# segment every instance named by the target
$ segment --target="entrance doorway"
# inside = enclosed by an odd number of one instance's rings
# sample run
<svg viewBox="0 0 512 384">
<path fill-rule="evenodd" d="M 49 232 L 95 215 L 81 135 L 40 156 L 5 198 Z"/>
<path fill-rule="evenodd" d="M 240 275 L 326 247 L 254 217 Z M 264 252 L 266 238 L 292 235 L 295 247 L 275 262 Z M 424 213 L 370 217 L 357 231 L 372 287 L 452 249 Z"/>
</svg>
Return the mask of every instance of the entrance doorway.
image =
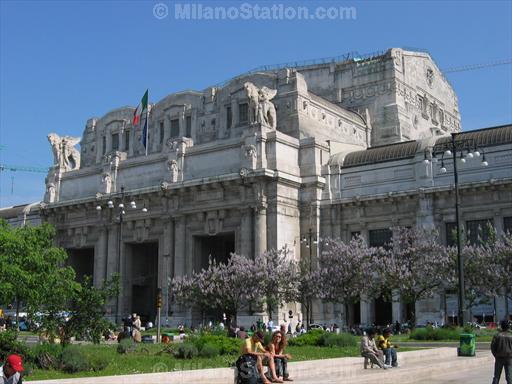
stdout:
<svg viewBox="0 0 512 384">
<path fill-rule="evenodd" d="M 127 245 L 131 248 L 130 269 L 131 273 L 127 274 L 131 287 L 131 311 L 139 315 L 143 323 L 150 321 L 155 322 L 156 312 L 156 304 L 158 277 L 158 242 L 152 243 L 135 244 Z"/>
<path fill-rule="evenodd" d="M 386 300 L 382 297 L 378 297 L 380 298 L 375 299 L 375 321 L 376 325 L 381 326 L 386 326 L 392 324 L 392 303 Z"/>
<path fill-rule="evenodd" d="M 66 264 L 74 269 L 76 277 L 75 277 L 78 282 L 82 283 L 86 276 L 93 277 L 94 273 L 94 248 L 84 248 L 82 249 L 68 249 L 67 252 L 69 256 L 68 257 Z"/>
<path fill-rule="evenodd" d="M 228 233 L 223 233 L 212 236 L 194 236 L 194 267 L 197 271 L 208 268 L 210 258 L 218 263 L 227 263 L 230 258 L 231 253 L 235 253 L 235 235 L 233 231 Z M 218 310 L 201 308 L 195 308 L 192 314 L 194 324 L 199 324 L 210 321 L 214 322 L 223 321 L 223 314 L 222 310 Z M 227 317 L 231 318 L 230 314 L 226 313 Z"/>
<path fill-rule="evenodd" d="M 213 236 L 194 236 L 195 262 L 195 266 L 197 270 L 201 270 L 203 268 L 208 268 L 208 263 L 210 257 L 220 263 L 225 263 L 230 259 L 230 254 L 235 252 L 235 235 L 233 232 L 224 233 Z"/>
</svg>

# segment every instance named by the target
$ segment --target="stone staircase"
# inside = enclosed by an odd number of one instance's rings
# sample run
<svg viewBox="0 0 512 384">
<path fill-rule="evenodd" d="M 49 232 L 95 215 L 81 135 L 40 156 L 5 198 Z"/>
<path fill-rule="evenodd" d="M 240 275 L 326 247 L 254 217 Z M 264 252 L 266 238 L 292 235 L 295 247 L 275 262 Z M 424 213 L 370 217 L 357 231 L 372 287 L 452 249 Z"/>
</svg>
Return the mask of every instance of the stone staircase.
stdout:
<svg viewBox="0 0 512 384">
<path fill-rule="evenodd" d="M 307 384 L 319 382 L 323 384 L 333 383 L 354 384 L 376 384 L 397 383 L 404 384 L 427 380 L 447 372 L 462 371 L 492 363 L 493 359 L 490 352 L 478 352 L 477 357 L 457 357 L 456 348 L 438 348 L 432 349 L 398 353 L 400 368 L 384 370 L 376 368 L 363 370 L 363 358 L 342 358 L 296 362 L 289 363 L 289 371 L 296 384 Z M 181 371 L 119 376 L 55 380 L 33 381 L 33 383 L 46 384 L 95 384 L 99 382 L 113 384 L 171 383 L 176 384 L 231 384 L 234 380 L 234 370 L 230 368 Z"/>
</svg>

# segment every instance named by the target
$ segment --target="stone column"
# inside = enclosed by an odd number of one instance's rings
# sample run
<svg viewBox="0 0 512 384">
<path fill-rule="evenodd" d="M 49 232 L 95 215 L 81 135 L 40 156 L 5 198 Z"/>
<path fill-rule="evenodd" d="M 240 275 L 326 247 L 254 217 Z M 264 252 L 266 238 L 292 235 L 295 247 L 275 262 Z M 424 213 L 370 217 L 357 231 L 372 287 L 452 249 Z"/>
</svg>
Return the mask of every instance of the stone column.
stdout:
<svg viewBox="0 0 512 384">
<path fill-rule="evenodd" d="M 110 278 L 113 274 L 118 272 L 118 237 L 119 229 L 117 224 L 109 225 L 109 235 L 107 241 L 107 261 L 106 266 L 107 264 L 106 279 Z"/>
<path fill-rule="evenodd" d="M 186 132 L 185 133 L 186 129 L 185 114 L 184 110 L 179 113 L 179 137 L 184 137 Z"/>
<path fill-rule="evenodd" d="M 186 273 L 185 246 L 185 216 L 177 216 L 175 219 L 174 255 L 174 276 L 182 276 Z"/>
<path fill-rule="evenodd" d="M 255 218 L 254 223 L 254 238 L 255 242 L 254 247 L 254 258 L 261 254 L 265 252 L 267 248 L 267 211 L 265 206 L 257 206 L 254 211 Z"/>
<path fill-rule="evenodd" d="M 245 208 L 240 210 L 240 218 L 241 222 L 240 229 L 240 254 L 246 257 L 250 258 L 254 258 L 253 251 L 253 247 L 252 224 L 252 210 L 249 208 Z"/>
<path fill-rule="evenodd" d="M 106 227 L 108 228 L 107 247 L 106 274 L 105 278 L 108 279 L 114 274 L 118 272 L 118 224 L 113 224 Z M 111 321 L 116 322 L 117 320 L 117 314 L 116 310 L 117 306 L 117 298 L 112 298 L 107 306 L 107 316 Z M 123 280 L 122 282 L 123 276 L 120 276 L 120 290 L 122 290 Z M 121 295 L 121 292 L 118 294 Z"/>
<path fill-rule="evenodd" d="M 400 296 L 397 292 L 393 292 L 392 297 L 392 320 L 394 324 L 397 320 L 400 323 L 402 323 L 403 306 L 401 300 Z"/>
<path fill-rule="evenodd" d="M 161 262 L 162 268 L 159 268 L 159 274 L 161 283 L 163 302 L 162 315 L 162 325 L 169 326 L 170 299 L 169 280 L 173 277 L 174 265 L 174 224 L 172 220 L 170 220 L 164 224 L 164 232 L 159 247 L 162 260 L 159 260 L 159 266 Z"/>
<path fill-rule="evenodd" d="M 101 226 L 97 229 L 99 230 L 99 235 L 98 240 L 95 245 L 94 254 L 94 273 L 93 282 L 95 287 L 99 288 L 105 279 L 108 252 L 107 248 L 108 238 L 108 226 Z"/>
<path fill-rule="evenodd" d="M 374 305 L 373 300 L 368 298 L 363 295 L 361 296 L 360 305 L 360 315 L 361 323 L 367 325 L 372 324 L 374 320 Z"/>
</svg>

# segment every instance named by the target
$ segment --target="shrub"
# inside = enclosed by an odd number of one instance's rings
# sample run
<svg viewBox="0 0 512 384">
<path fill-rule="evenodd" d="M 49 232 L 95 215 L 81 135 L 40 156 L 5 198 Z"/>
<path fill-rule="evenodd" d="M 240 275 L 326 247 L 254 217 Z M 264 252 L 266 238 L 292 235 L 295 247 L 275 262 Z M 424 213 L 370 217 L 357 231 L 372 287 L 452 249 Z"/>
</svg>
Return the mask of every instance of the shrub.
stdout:
<svg viewBox="0 0 512 384">
<path fill-rule="evenodd" d="M 240 353 L 241 341 L 235 338 L 231 338 L 224 336 L 204 334 L 204 335 L 189 338 L 189 342 L 195 345 L 196 349 L 200 351 L 203 349 L 204 345 L 209 344 L 216 347 L 221 355 L 234 355 Z"/>
<path fill-rule="evenodd" d="M 63 349 L 62 356 L 62 367 L 63 371 L 70 373 L 74 373 L 82 371 L 86 371 L 90 369 L 89 361 L 87 357 L 84 353 L 79 345 L 70 345 Z"/>
<path fill-rule="evenodd" d="M 311 346 L 320 345 L 320 340 L 321 336 L 325 333 L 323 330 L 316 329 L 310 331 L 295 338 L 290 338 L 287 343 L 291 346 L 304 346 L 306 345 Z"/>
<path fill-rule="evenodd" d="M 34 347 L 32 351 L 32 355 L 31 359 L 39 368 L 44 369 L 58 369 L 62 358 L 63 350 L 62 346 L 59 344 L 54 344 L 44 343 Z"/>
<path fill-rule="evenodd" d="M 331 347 L 348 347 L 357 345 L 357 340 L 353 335 L 345 333 L 340 334 L 330 333 L 326 332 L 320 336 L 319 343 L 320 346 Z"/>
<path fill-rule="evenodd" d="M 208 358 L 212 358 L 217 356 L 221 353 L 219 347 L 213 344 L 209 343 L 206 343 L 202 348 L 199 355 L 202 357 Z"/>
<path fill-rule="evenodd" d="M 129 338 L 125 338 L 120 341 L 117 347 L 117 352 L 121 354 L 126 354 L 135 351 L 136 347 L 136 345 L 132 338 L 131 337 Z"/>
<path fill-rule="evenodd" d="M 8 355 L 13 353 L 18 354 L 26 358 L 29 356 L 30 352 L 26 344 L 23 342 L 17 340 L 17 332 L 12 330 L 7 330 L 9 331 L 0 332 L 0 360 L 3 362 Z"/>
<path fill-rule="evenodd" d="M 174 356 L 179 359 L 192 359 L 192 358 L 197 356 L 198 355 L 198 351 L 197 347 L 193 344 L 189 342 L 185 342 L 178 345 L 174 353 Z"/>
<path fill-rule="evenodd" d="M 412 331 L 410 335 L 410 339 L 425 341 L 430 341 L 449 340 L 458 341 L 460 337 L 461 329 L 457 328 L 452 329 L 450 328 L 439 328 L 435 329 L 431 326 L 424 328 L 419 328 Z"/>
<path fill-rule="evenodd" d="M 89 356 L 88 360 L 89 360 L 90 369 L 96 372 L 100 371 L 106 368 L 110 363 L 110 361 L 107 361 L 104 356 L 92 355 L 93 356 Z"/>
</svg>

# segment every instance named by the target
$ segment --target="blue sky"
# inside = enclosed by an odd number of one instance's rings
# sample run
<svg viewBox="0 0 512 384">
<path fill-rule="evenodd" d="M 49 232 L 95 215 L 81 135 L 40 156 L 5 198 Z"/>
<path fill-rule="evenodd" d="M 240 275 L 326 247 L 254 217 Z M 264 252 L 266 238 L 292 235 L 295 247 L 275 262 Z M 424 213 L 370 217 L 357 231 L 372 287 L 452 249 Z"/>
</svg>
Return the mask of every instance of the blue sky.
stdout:
<svg viewBox="0 0 512 384">
<path fill-rule="evenodd" d="M 56 132 L 62 135 L 81 136 L 86 120 L 125 105 L 136 105 L 146 88 L 150 88 L 150 100 L 154 102 L 173 92 L 188 89 L 202 89 L 260 65 L 334 56 L 353 51 L 364 53 L 395 47 L 416 47 L 428 50 L 441 68 L 489 62 L 512 58 L 512 1 L 434 1 L 426 2 L 346 1 L 342 2 L 248 1 L 248 4 L 298 6 L 306 4 L 309 8 L 339 6 L 356 8 L 356 18 L 352 20 L 219 20 L 215 21 L 177 20 L 173 18 L 175 1 L 10 1 L 2 0 L 0 7 L 0 163 L 44 167 L 52 163 L 51 150 L 46 138 L 47 133 Z M 505 65 L 480 70 L 452 73 L 447 76 L 458 95 L 464 131 L 512 122 L 512 66 Z M 1 172 L 0 207 L 42 200 L 45 174 Z M 159 20 L 152 11 L 157 3 L 165 4 L 171 14 Z M 207 5 L 240 5 L 236 2 L 193 1 Z"/>
</svg>

